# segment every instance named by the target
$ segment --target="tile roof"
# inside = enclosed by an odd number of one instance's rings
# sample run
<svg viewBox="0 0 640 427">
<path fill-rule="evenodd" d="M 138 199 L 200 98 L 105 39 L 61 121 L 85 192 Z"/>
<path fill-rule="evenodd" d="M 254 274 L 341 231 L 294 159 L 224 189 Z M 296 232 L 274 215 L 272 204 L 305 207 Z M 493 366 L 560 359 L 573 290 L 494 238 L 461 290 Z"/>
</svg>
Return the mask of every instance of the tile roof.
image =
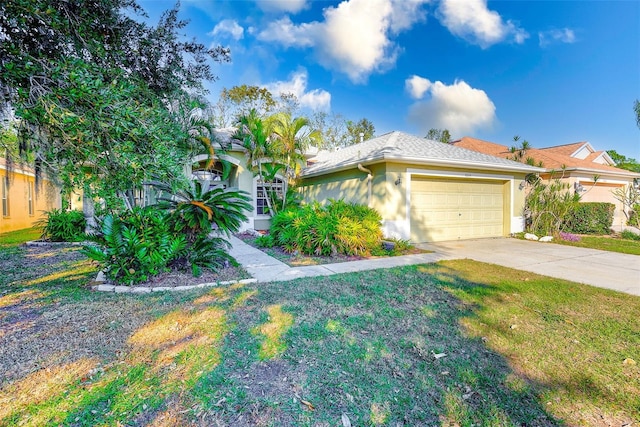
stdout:
<svg viewBox="0 0 640 427">
<path fill-rule="evenodd" d="M 360 163 L 368 164 L 380 161 L 394 161 L 408 163 L 443 165 L 462 167 L 469 167 L 530 172 L 539 172 L 543 170 L 517 162 L 444 143 L 426 139 L 398 131 L 394 131 L 375 138 L 330 153 L 326 152 L 319 154 L 315 159 L 315 163 L 303 170 L 302 176 L 309 176 L 352 167 Z"/>
<path fill-rule="evenodd" d="M 612 173 L 618 175 L 626 175 L 630 177 L 639 177 L 639 174 L 604 164 L 592 161 L 604 154 L 602 151 L 595 152 L 583 159 L 570 156 L 588 142 L 578 142 L 576 143 L 539 149 L 533 148 L 526 151 L 525 157 L 531 157 L 537 163 L 541 161 L 544 168 L 548 170 L 561 170 L 562 168 L 580 170 L 591 172 Z M 506 158 L 514 155 L 505 146 L 469 137 L 463 137 L 462 139 L 452 142 L 453 145 L 474 150 L 485 153 L 492 154 Z M 497 147 L 504 147 L 506 150 L 502 152 L 497 152 Z"/>
</svg>

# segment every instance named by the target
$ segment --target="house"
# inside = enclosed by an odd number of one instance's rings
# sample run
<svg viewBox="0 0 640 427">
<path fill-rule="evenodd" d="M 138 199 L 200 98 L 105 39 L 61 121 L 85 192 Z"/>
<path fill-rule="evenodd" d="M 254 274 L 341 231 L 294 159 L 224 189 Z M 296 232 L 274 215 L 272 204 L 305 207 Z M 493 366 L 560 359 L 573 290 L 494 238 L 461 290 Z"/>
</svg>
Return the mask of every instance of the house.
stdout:
<svg viewBox="0 0 640 427">
<path fill-rule="evenodd" d="M 569 144 L 538 149 L 534 148 L 527 149 L 522 155 L 523 160 L 545 168 L 545 172 L 539 175 L 544 179 L 557 178 L 569 184 L 570 188 L 580 194 L 582 202 L 607 202 L 615 205 L 614 218 L 612 227 L 617 230 L 623 229 L 627 222 L 622 203 L 614 197 L 613 191 L 633 185 L 637 185 L 640 178 L 640 174 L 615 167 L 615 163 L 605 151 L 595 151 L 589 142 L 578 142 Z M 514 154 L 507 146 L 469 137 L 464 137 L 451 143 L 455 146 L 504 158 L 513 158 Z"/>
<path fill-rule="evenodd" d="M 369 206 L 381 213 L 383 220 L 383 230 L 386 236 L 410 240 L 414 243 L 506 236 L 511 233 L 523 231 L 524 224 L 523 215 L 525 195 L 522 184 L 528 174 L 544 173 L 545 169 L 395 131 L 333 152 L 322 152 L 309 161 L 309 166 L 302 171 L 299 191 L 307 202 L 316 201 L 323 203 L 330 199 L 340 199 Z"/>
<path fill-rule="evenodd" d="M 0 157 L 0 194 L 1 200 L 0 233 L 32 227 L 36 222 L 44 217 L 44 212 L 52 209 L 61 207 L 60 191 L 52 182 L 45 178 L 36 183 L 35 173 L 33 169 L 19 164 L 8 165 L 6 159 Z"/>
<path fill-rule="evenodd" d="M 267 190 L 273 190 L 281 196 L 286 192 L 287 179 L 282 175 L 277 175 L 273 181 L 264 183 L 253 172 L 248 166 L 245 148 L 231 137 L 236 132 L 236 128 L 223 128 L 213 130 L 216 145 L 216 160 L 212 166 L 207 169 L 208 154 L 198 155 L 192 159 L 191 170 L 186 172 L 191 174 L 191 178 L 197 180 L 206 186 L 221 186 L 225 188 L 232 188 L 249 193 L 253 201 L 253 210 L 247 213 L 248 221 L 242 226 L 241 231 L 246 229 L 265 230 L 269 229 L 271 221 L 267 197 Z M 225 168 L 230 168 L 226 172 Z"/>
</svg>

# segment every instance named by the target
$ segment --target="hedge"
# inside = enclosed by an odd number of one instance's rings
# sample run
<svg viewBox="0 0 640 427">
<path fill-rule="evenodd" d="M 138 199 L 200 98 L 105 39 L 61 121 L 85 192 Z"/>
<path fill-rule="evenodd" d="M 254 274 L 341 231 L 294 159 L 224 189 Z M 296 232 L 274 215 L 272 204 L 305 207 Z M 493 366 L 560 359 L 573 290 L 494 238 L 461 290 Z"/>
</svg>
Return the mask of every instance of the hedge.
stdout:
<svg viewBox="0 0 640 427">
<path fill-rule="evenodd" d="M 613 217 L 615 205 L 611 203 L 601 202 L 588 202 L 577 204 L 567 215 L 563 222 L 562 231 L 579 234 L 609 234 L 613 221 Z"/>
</svg>

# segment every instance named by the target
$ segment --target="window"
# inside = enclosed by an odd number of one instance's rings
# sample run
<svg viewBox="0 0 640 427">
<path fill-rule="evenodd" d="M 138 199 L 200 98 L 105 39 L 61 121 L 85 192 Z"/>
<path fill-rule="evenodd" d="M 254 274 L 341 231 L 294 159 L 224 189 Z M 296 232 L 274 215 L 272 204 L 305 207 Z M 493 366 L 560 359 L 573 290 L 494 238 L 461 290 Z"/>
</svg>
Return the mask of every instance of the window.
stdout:
<svg viewBox="0 0 640 427">
<path fill-rule="evenodd" d="M 4 217 L 8 217 L 10 213 L 9 206 L 9 193 L 8 195 L 9 187 L 9 180 L 8 175 L 5 175 L 1 181 L 2 197 L 2 213 Z"/>
<path fill-rule="evenodd" d="M 273 181 L 262 183 L 258 183 L 256 189 L 256 211 L 257 215 L 269 215 L 269 205 L 274 203 L 278 199 L 282 200 L 284 193 L 285 185 L 283 180 L 276 177 Z M 270 200 L 266 200 L 268 196 Z"/>
<path fill-rule="evenodd" d="M 27 183 L 28 189 L 28 212 L 29 216 L 33 216 L 34 215 L 34 211 L 33 190 L 33 182 L 29 182 Z"/>
</svg>

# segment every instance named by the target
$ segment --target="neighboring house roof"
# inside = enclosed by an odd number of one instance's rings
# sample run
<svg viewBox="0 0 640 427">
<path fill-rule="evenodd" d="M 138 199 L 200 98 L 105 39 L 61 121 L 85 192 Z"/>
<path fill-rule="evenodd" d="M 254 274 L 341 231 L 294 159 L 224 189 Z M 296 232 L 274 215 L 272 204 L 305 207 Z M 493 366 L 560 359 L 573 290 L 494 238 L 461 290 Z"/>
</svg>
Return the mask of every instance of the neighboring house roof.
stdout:
<svg viewBox="0 0 640 427">
<path fill-rule="evenodd" d="M 514 171 L 531 173 L 544 172 L 544 169 L 534 167 L 517 162 L 440 142 L 418 137 L 398 131 L 394 131 L 366 141 L 346 147 L 334 152 L 322 152 L 314 159 L 314 163 L 302 171 L 302 176 L 313 176 L 351 168 L 360 164 L 370 164 L 388 161 L 478 169 L 494 169 L 504 171 Z"/>
<path fill-rule="evenodd" d="M 588 142 L 578 142 L 576 143 L 539 149 L 533 148 L 526 150 L 524 157 L 533 159 L 535 163 L 542 162 L 542 166 L 548 171 L 555 170 L 580 171 L 597 174 L 606 174 L 630 178 L 638 178 L 640 174 L 615 167 L 613 162 L 606 152 L 595 151 Z M 453 141 L 451 145 L 505 158 L 509 158 L 514 155 L 507 146 L 469 137 L 464 137 L 459 140 Z"/>
</svg>

